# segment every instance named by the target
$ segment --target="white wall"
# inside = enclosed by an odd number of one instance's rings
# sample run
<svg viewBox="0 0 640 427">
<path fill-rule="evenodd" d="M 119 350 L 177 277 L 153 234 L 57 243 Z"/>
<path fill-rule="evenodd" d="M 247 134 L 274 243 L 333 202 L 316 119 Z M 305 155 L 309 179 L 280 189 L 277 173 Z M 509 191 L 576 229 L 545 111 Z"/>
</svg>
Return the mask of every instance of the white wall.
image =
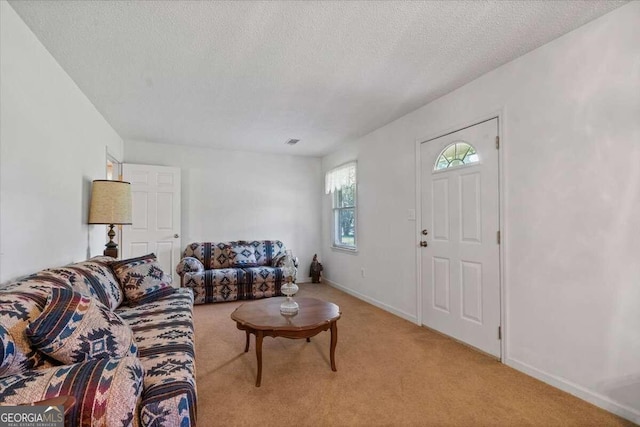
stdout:
<svg viewBox="0 0 640 427">
<path fill-rule="evenodd" d="M 410 319 L 416 320 L 416 223 L 407 220 L 407 209 L 416 208 L 415 185 L 415 142 L 467 124 L 502 108 L 504 211 L 504 285 L 506 289 L 506 363 L 634 421 L 640 422 L 640 216 L 640 2 L 632 2 L 502 67 L 396 121 L 352 143 L 348 147 L 323 159 L 323 172 L 349 159 L 359 159 L 359 254 L 353 255 L 330 250 L 330 199 L 325 197 L 323 205 L 323 262 L 327 278 L 346 289 Z M 365 267 L 366 279 L 360 277 L 360 268 Z"/>
<path fill-rule="evenodd" d="M 308 278 L 308 269 L 314 253 L 320 253 L 321 248 L 320 235 L 321 204 L 318 195 L 322 189 L 321 160 L 317 158 L 235 151 L 126 140 L 124 157 L 125 163 L 153 164 L 181 168 L 182 190 L 182 247 L 194 241 L 213 241 L 278 239 L 282 241 L 300 260 L 299 279 Z"/>
<path fill-rule="evenodd" d="M 122 157 L 122 140 L 110 126 L 9 5 L 3 0 L 0 5 L 0 283 L 41 269 L 84 259 L 102 252 L 105 241 L 105 227 L 87 225 L 91 181 L 106 177 L 106 147 L 116 157 Z"/>
</svg>

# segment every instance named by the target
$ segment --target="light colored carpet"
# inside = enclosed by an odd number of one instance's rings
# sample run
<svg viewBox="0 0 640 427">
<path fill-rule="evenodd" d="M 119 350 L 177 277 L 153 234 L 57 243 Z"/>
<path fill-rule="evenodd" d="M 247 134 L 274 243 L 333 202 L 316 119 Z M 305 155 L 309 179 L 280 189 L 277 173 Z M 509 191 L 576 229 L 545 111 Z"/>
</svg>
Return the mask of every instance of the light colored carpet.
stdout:
<svg viewBox="0 0 640 427">
<path fill-rule="evenodd" d="M 369 426 L 375 425 L 466 426 L 504 425 L 517 426 L 623 426 L 632 424 L 592 405 L 508 367 L 489 357 L 428 329 L 417 326 L 324 284 L 301 284 L 298 296 L 314 297 L 334 302 L 340 306 L 343 315 L 338 322 L 338 342 L 336 352 L 337 372 L 332 372 L 329 363 L 330 332 L 322 332 L 310 341 L 265 337 L 263 345 L 263 374 L 261 388 L 255 387 L 256 364 L 254 335 L 248 353 L 244 353 L 245 332 L 238 330 L 229 315 L 241 302 L 199 305 L 195 307 L 196 348 L 198 400 L 198 425 L 203 426 L 251 425 L 270 426 Z"/>
</svg>

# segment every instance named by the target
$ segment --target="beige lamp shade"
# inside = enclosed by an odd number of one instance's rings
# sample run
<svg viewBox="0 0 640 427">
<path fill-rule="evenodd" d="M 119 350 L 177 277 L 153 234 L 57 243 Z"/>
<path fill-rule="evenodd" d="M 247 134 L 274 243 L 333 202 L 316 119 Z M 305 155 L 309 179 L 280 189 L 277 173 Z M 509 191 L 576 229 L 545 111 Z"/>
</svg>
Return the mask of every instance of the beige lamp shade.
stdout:
<svg viewBox="0 0 640 427">
<path fill-rule="evenodd" d="M 131 191 L 131 186 L 130 182 L 105 180 L 93 180 L 92 187 L 91 201 L 89 213 L 89 224 L 132 224 Z"/>
</svg>

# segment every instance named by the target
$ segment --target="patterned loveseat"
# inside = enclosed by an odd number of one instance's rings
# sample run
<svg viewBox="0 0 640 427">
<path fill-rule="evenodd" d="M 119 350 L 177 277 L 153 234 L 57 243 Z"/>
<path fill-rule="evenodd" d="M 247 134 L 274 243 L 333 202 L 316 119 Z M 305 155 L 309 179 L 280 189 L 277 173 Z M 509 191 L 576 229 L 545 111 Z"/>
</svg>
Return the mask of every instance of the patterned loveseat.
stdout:
<svg viewBox="0 0 640 427">
<path fill-rule="evenodd" d="M 176 269 L 180 277 L 182 286 L 194 290 L 194 304 L 200 304 L 213 302 L 255 299 L 282 295 L 280 290 L 283 280 L 282 265 L 284 261 L 286 249 L 282 241 L 272 240 L 255 241 L 205 242 L 190 243 L 183 252 L 183 257 Z"/>
<path fill-rule="evenodd" d="M 100 257 L 58 268 L 44 270 L 0 287 L 0 405 L 27 404 L 65 395 L 74 396 L 75 404 L 65 418 L 65 426 L 195 426 L 196 412 L 196 398 L 193 311 L 193 293 L 186 289 L 174 289 L 156 262 L 154 254 L 123 261 L 107 257 Z"/>
</svg>

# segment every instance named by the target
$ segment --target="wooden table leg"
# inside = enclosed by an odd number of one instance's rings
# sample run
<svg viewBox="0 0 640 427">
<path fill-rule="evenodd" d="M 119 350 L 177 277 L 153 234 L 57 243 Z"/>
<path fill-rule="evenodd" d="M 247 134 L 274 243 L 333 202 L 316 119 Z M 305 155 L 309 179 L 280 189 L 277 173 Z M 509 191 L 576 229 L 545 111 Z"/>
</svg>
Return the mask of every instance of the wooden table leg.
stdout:
<svg viewBox="0 0 640 427">
<path fill-rule="evenodd" d="M 330 355 L 331 367 L 332 371 L 337 371 L 336 365 L 335 362 L 335 350 L 337 343 L 338 334 L 337 329 L 337 321 L 334 321 L 331 326 L 331 340 Z"/>
<path fill-rule="evenodd" d="M 262 351 L 263 331 L 257 331 L 256 336 L 256 347 L 257 367 L 258 371 L 257 374 L 256 387 L 260 387 L 261 383 L 262 367 Z"/>
<path fill-rule="evenodd" d="M 246 343 L 244 352 L 248 352 L 249 348 L 250 340 L 250 333 L 247 329 L 246 332 Z"/>
</svg>

